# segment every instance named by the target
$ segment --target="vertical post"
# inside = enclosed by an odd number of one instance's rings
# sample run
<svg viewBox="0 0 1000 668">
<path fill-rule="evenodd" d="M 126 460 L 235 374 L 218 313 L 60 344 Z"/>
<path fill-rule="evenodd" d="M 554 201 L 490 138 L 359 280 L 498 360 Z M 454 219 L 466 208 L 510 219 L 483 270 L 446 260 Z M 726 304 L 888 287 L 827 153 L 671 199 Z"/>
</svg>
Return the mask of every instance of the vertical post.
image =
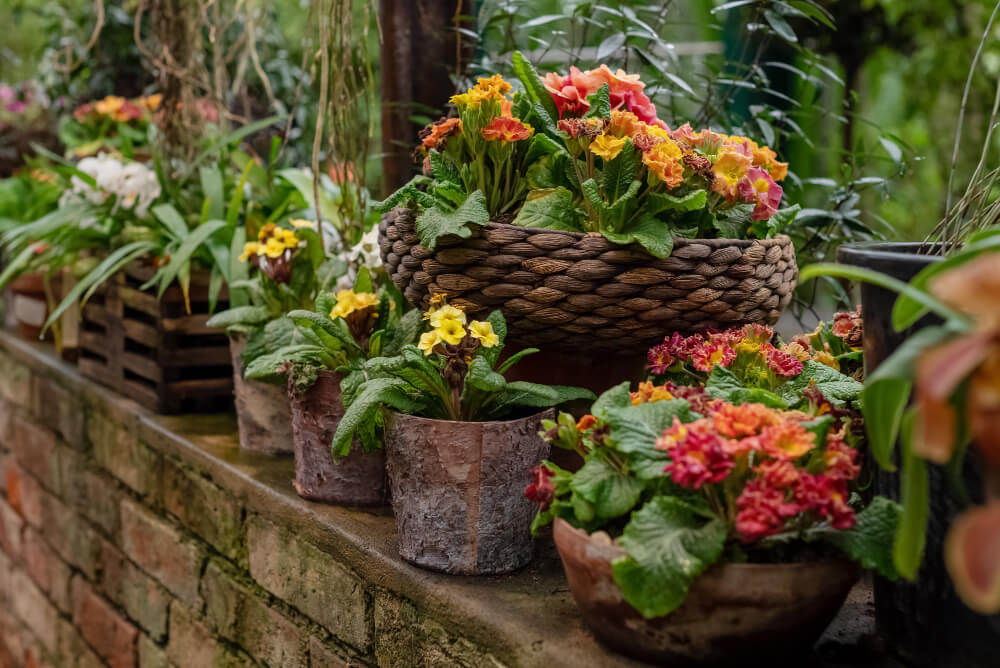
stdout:
<svg viewBox="0 0 1000 668">
<path fill-rule="evenodd" d="M 458 33 L 454 29 L 454 18 L 457 11 L 467 12 L 462 0 L 381 0 L 380 17 L 383 33 L 381 50 L 382 106 L 383 195 L 391 192 L 410 179 L 414 166 L 410 156 L 420 127 L 409 119 L 416 109 L 442 109 L 454 90 L 452 75 L 456 70 Z"/>
</svg>

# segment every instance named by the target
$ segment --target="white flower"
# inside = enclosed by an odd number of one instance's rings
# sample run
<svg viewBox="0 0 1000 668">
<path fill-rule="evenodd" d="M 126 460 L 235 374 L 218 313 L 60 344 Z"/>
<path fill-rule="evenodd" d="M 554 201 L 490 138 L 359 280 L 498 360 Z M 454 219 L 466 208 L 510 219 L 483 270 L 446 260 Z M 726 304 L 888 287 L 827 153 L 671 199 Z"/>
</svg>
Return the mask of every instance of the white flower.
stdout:
<svg viewBox="0 0 1000 668">
<path fill-rule="evenodd" d="M 360 267 L 366 267 L 373 272 L 384 271 L 380 253 L 378 228 L 374 227 L 362 237 L 358 243 L 348 250 L 339 252 L 337 256 L 347 264 L 348 270 L 346 274 L 338 279 L 336 286 L 338 290 L 352 288 Z"/>
<path fill-rule="evenodd" d="M 94 178 L 97 188 L 92 187 L 77 176 L 73 176 L 71 180 L 72 188 L 61 196 L 60 203 L 64 204 L 75 199 L 85 199 L 94 204 L 102 204 L 112 195 L 117 196 L 115 208 L 120 206 L 131 210 L 140 218 L 146 216 L 149 206 L 161 195 L 161 188 L 155 172 L 141 163 L 135 162 L 123 162 L 113 156 L 102 153 L 96 157 L 83 158 L 76 166 L 80 171 Z"/>
</svg>

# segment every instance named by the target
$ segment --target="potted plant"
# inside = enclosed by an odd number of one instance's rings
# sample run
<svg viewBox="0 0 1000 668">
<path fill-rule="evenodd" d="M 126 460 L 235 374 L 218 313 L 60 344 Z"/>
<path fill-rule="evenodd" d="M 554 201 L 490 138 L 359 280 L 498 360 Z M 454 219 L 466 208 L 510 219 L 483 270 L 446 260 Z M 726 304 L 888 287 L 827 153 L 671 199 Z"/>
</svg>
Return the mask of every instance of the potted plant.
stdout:
<svg viewBox="0 0 1000 668">
<path fill-rule="evenodd" d="M 318 296 L 314 310 L 292 310 L 287 317 L 296 325 L 292 341 L 272 354 L 261 356 L 247 367 L 247 379 L 287 376 L 287 395 L 290 402 L 295 460 L 294 487 L 300 496 L 315 501 L 347 505 L 380 505 L 386 500 L 385 454 L 375 419 L 363 426 L 352 441 L 335 452 L 331 450 L 334 436 L 344 414 L 341 386 L 348 373 L 363 373 L 364 363 L 370 359 L 398 354 L 404 345 L 413 343 L 421 328 L 421 313 L 415 310 L 405 311 L 403 300 L 390 284 L 383 284 L 376 294 L 369 268 L 360 267 L 353 288 L 339 290 L 335 296 L 327 290 Z"/>
<path fill-rule="evenodd" d="M 746 138 L 683 126 L 670 132 L 658 118 L 637 76 L 602 68 L 542 79 L 520 54 L 514 54 L 514 68 L 525 91 L 516 93 L 499 75 L 482 79 L 466 93 L 451 98 L 459 116 L 432 123 L 421 136 L 427 174 L 416 178 L 382 202 L 381 251 L 389 273 L 408 299 L 425 307 L 433 294 L 443 293 L 474 317 L 499 307 L 510 324 L 512 343 L 550 347 L 576 346 L 598 354 L 642 350 L 669 331 L 689 332 L 753 322 L 774 323 L 790 299 L 797 273 L 791 240 L 780 232 L 794 217 L 799 207 L 779 209 L 787 164 L 777 161 L 775 152 Z"/>
<path fill-rule="evenodd" d="M 996 615 L 1000 612 L 993 544 L 997 536 L 995 501 L 985 508 L 969 509 L 996 496 L 994 415 L 997 406 L 995 389 L 996 292 L 1000 230 L 988 228 L 969 236 L 961 249 L 921 271 L 909 285 L 888 275 L 853 266 L 825 265 L 810 267 L 805 278 L 823 274 L 862 281 L 899 294 L 889 318 L 898 334 L 930 314 L 941 324 L 915 329 L 894 352 L 867 376 L 863 397 L 865 418 L 872 454 L 881 471 L 875 482 L 886 486 L 903 501 L 903 517 L 894 544 L 894 564 L 907 581 L 894 583 L 875 582 L 879 629 L 893 641 L 892 650 L 917 666 L 966 666 L 991 661 L 997 640 Z M 926 638 L 933 626 L 934 640 Z"/>
<path fill-rule="evenodd" d="M 809 648 L 834 616 L 859 574 L 851 560 L 893 576 L 892 559 L 886 544 L 899 515 L 897 505 L 878 497 L 865 508 L 852 492 L 860 472 L 856 413 L 852 410 L 859 384 L 841 375 L 842 394 L 832 380 L 819 391 L 815 382 L 796 383 L 816 362 L 801 363 L 797 374 L 790 359 L 775 354 L 760 331 L 749 328 L 689 341 L 694 359 L 714 361 L 710 375 L 724 362 L 745 379 L 777 375 L 784 378 L 777 393 L 740 382 L 725 389 L 691 385 L 645 383 L 630 394 L 627 381 L 603 394 L 579 423 L 566 413 L 543 424 L 547 441 L 582 455 L 586 464 L 573 474 L 545 461 L 525 494 L 540 504 L 533 531 L 554 521 L 554 535 L 572 592 L 588 625 L 601 640 L 632 657 L 658 662 L 722 662 L 749 655 L 762 659 Z M 724 338 L 740 351 L 730 360 L 715 355 Z M 755 397 L 776 403 L 780 408 L 753 401 Z"/>
<path fill-rule="evenodd" d="M 515 570 L 531 560 L 533 544 L 529 533 L 531 506 L 520 493 L 532 470 L 548 453 L 548 445 L 537 435 L 543 418 L 552 412 L 537 412 L 568 401 L 594 397 L 587 389 L 506 381 L 508 369 L 535 350 L 525 349 L 500 362 L 507 331 L 502 315 L 495 311 L 484 321 L 471 320 L 462 311 L 438 297 L 425 314 L 431 329 L 421 335 L 418 346 L 404 345 L 398 354 L 366 360 L 342 385 L 346 411 L 334 436 L 334 455 L 347 454 L 353 435 L 383 429 L 388 473 L 401 557 L 419 566 L 454 574 L 496 574 Z"/>
</svg>

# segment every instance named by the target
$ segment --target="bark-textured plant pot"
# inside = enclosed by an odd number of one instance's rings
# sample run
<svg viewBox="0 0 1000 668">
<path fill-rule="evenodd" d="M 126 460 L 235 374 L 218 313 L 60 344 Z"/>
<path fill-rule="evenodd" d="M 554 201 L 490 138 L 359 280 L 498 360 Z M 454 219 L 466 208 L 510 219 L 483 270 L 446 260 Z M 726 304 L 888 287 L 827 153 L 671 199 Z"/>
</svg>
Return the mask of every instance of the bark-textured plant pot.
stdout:
<svg viewBox="0 0 1000 668">
<path fill-rule="evenodd" d="M 617 246 L 599 234 L 528 228 L 495 221 L 471 231 L 470 238 L 444 237 L 432 251 L 421 244 L 412 212 L 400 206 L 383 215 L 379 238 L 382 261 L 395 284 L 412 304 L 426 310 L 432 294 L 442 293 L 471 316 L 483 319 L 492 309 L 500 309 L 507 320 L 511 344 L 544 348 L 641 353 L 674 331 L 685 333 L 757 323 L 774 324 L 791 300 L 798 274 L 793 243 L 786 234 L 769 239 L 677 239 L 671 256 L 656 259 L 639 246 Z"/>
<path fill-rule="evenodd" d="M 554 526 L 554 537 L 572 594 L 583 614 L 584 622 L 602 642 L 624 654 L 661 665 L 688 665 L 692 663 L 734 665 L 751 657 L 753 665 L 765 658 L 791 658 L 811 647 L 836 615 L 861 572 L 853 562 L 837 560 L 783 564 L 723 564 L 710 568 L 692 584 L 684 604 L 666 616 L 647 619 L 624 600 L 612 574 L 612 561 L 626 553 L 618 545 L 597 542 L 589 535 L 557 517 Z"/>
<path fill-rule="evenodd" d="M 331 442 L 344 413 L 340 386 L 342 375 L 332 371 L 320 370 L 315 383 L 304 393 L 295 392 L 290 378 L 288 394 L 291 407 L 295 468 L 294 487 L 299 495 L 310 500 L 333 504 L 357 506 L 368 505 L 382 505 L 385 501 L 387 488 L 384 449 L 367 454 L 355 438 L 350 454 L 335 463 L 331 451 Z"/>
<path fill-rule="evenodd" d="M 533 468 L 548 456 L 549 446 L 538 434 L 543 419 L 553 419 L 552 409 L 528 417 L 500 422 L 458 422 L 429 419 L 391 412 L 386 413 L 385 435 L 388 473 L 402 559 L 422 567 L 452 574 L 478 575 L 506 573 L 526 565 L 534 555 L 530 525 L 537 506 L 523 496 Z"/>
<path fill-rule="evenodd" d="M 230 350 L 232 361 L 235 403 L 241 448 L 272 454 L 289 453 L 293 448 L 293 436 L 289 403 L 287 393 L 283 388 L 263 382 L 243 379 L 244 368 L 242 354 L 246 345 L 246 337 L 238 336 L 230 339 Z"/>
<path fill-rule="evenodd" d="M 965 507 L 953 497 L 945 471 L 932 465 L 928 470 L 930 505 L 924 558 L 916 582 L 892 581 L 876 577 L 874 584 L 876 622 L 880 635 L 884 637 L 891 652 L 910 665 L 928 668 L 964 668 L 968 666 L 996 665 L 1000 636 L 1000 615 L 984 616 L 973 612 L 958 598 L 945 565 L 943 548 L 948 528 Z M 865 369 L 869 375 L 898 348 L 909 335 L 925 326 L 941 323 L 935 316 L 926 316 L 911 329 L 901 333 L 893 329 L 891 316 L 897 293 L 865 283 L 861 288 L 864 334 Z M 881 272 L 908 283 L 923 269 L 940 260 L 942 256 L 920 253 L 927 250 L 921 243 L 872 243 L 847 244 L 838 250 L 838 261 Z M 983 468 L 977 449 L 969 448 L 961 474 L 966 488 L 977 504 L 983 501 Z M 901 497 L 901 471 L 886 471 L 869 461 L 874 473 L 873 493 L 897 500 Z"/>
</svg>

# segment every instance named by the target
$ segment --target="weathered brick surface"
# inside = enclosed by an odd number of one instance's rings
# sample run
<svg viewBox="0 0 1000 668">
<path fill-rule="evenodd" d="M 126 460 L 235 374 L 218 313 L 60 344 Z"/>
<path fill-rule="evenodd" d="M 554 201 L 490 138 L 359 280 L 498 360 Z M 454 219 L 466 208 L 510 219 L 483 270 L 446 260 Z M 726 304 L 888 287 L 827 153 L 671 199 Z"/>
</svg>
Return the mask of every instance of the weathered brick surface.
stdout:
<svg viewBox="0 0 1000 668">
<path fill-rule="evenodd" d="M 171 459 L 165 459 L 163 466 L 163 506 L 188 528 L 224 555 L 240 562 L 246 562 L 246 552 L 243 530 L 243 509 L 240 503 L 231 493 Z"/>
<path fill-rule="evenodd" d="M 77 576 L 72 581 L 73 621 L 83 637 L 112 668 L 133 668 L 137 662 L 137 648 L 138 630 L 115 610 L 111 605 L 97 594 L 81 577 Z"/>
<path fill-rule="evenodd" d="M 49 363 L 34 366 L 11 356 L 5 333 L 0 334 L 0 668 L 48 668 L 186 668 L 242 666 L 316 667 L 434 665 L 497 665 L 493 657 L 384 589 L 385 583 L 366 580 L 364 564 L 343 562 L 290 527 L 289 504 L 301 504 L 302 522 L 311 511 L 290 489 L 279 513 L 257 488 L 246 488 L 232 462 L 245 456 L 232 450 L 232 437 L 225 433 L 188 460 L 184 444 L 125 401 L 117 401 Z M 288 481 L 291 462 L 251 454 L 254 477 Z M 227 418 L 207 418 L 203 424 L 228 426 Z M 17 354 L 28 359 L 37 352 L 26 348 Z"/>
<path fill-rule="evenodd" d="M 68 614 L 71 610 L 70 585 L 72 576 L 72 570 L 66 563 L 61 560 L 36 530 L 29 527 L 24 531 L 24 549 L 23 554 L 25 569 L 34 582 L 42 589 L 59 609 Z"/>
<path fill-rule="evenodd" d="M 154 577 L 175 596 L 191 608 L 200 610 L 201 602 L 198 590 L 203 557 L 203 553 L 198 546 L 186 540 L 180 531 L 167 522 L 130 500 L 123 500 L 121 507 L 122 526 L 121 547 L 140 568 Z"/>
<path fill-rule="evenodd" d="M 101 591 L 106 597 L 124 610 L 126 614 L 157 641 L 162 641 L 166 635 L 168 619 L 168 608 L 171 598 L 169 592 L 161 585 L 133 564 L 123 553 L 110 543 L 104 543 L 101 558 L 102 571 L 101 578 Z"/>
<path fill-rule="evenodd" d="M 251 575 L 260 585 L 328 629 L 333 629 L 340 638 L 363 651 L 368 651 L 372 638 L 372 630 L 368 622 L 370 598 L 363 581 L 314 545 L 293 535 L 275 524 L 259 516 L 254 516 L 248 522 L 248 544 Z"/>
</svg>

